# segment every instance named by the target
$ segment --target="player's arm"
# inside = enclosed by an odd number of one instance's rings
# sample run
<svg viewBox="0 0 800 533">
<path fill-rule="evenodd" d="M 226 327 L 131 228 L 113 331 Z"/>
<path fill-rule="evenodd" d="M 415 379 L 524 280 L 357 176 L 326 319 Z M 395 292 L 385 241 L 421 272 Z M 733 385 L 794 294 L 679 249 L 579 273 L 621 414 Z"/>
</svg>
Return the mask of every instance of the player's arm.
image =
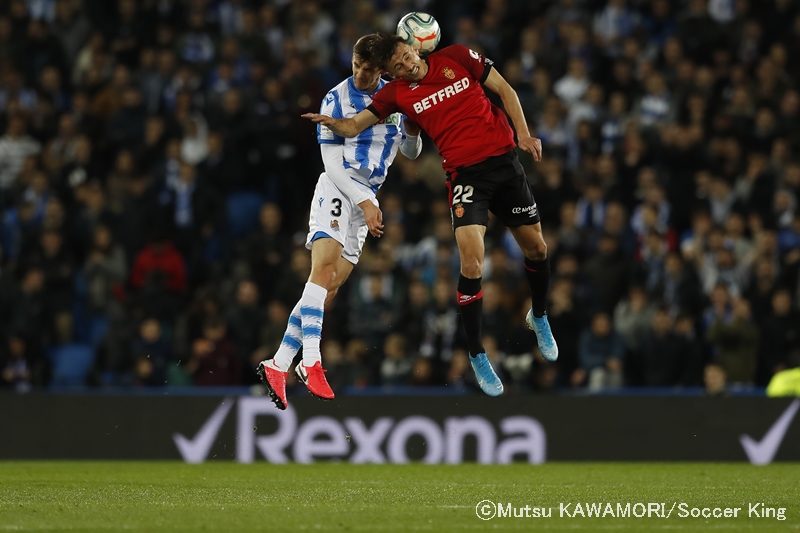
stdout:
<svg viewBox="0 0 800 533">
<path fill-rule="evenodd" d="M 366 109 L 351 117 L 338 119 L 327 115 L 315 113 L 306 113 L 301 115 L 301 117 L 308 119 L 315 123 L 320 124 L 329 128 L 337 135 L 344 137 L 354 137 L 369 127 L 377 123 L 380 119 L 372 112 Z"/>
<path fill-rule="evenodd" d="M 422 148 L 421 129 L 417 124 L 405 118 L 403 120 L 403 126 L 405 134 L 403 139 L 400 144 L 399 149 L 404 156 L 410 159 L 415 159 L 420 155 Z"/>
<path fill-rule="evenodd" d="M 383 235 L 382 212 L 372 201 L 373 196 L 370 191 L 358 186 L 354 180 L 350 177 L 343 166 L 343 144 L 322 143 L 320 147 L 326 174 L 341 192 L 349 199 L 360 207 L 364 213 L 364 217 L 371 235 L 379 237 Z"/>
<path fill-rule="evenodd" d="M 489 73 L 484 82 L 484 86 L 499 96 L 515 128 L 518 140 L 519 147 L 532 155 L 535 161 L 541 161 L 542 155 L 542 147 L 541 140 L 531 136 L 516 92 L 511 86 L 494 67 L 491 67 Z"/>
</svg>

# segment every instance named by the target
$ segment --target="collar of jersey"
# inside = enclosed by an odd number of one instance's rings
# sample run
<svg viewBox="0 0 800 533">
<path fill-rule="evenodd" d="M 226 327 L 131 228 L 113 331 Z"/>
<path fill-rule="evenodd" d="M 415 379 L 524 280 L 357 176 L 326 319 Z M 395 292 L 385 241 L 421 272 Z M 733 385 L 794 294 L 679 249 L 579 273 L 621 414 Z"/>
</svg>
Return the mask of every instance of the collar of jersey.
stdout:
<svg viewBox="0 0 800 533">
<path fill-rule="evenodd" d="M 376 93 L 381 87 L 381 83 L 385 84 L 387 81 L 382 78 L 380 78 L 377 86 L 372 92 L 360 90 L 355 84 L 353 75 L 348 78 L 348 83 L 350 87 L 358 93 L 370 96 Z"/>
</svg>

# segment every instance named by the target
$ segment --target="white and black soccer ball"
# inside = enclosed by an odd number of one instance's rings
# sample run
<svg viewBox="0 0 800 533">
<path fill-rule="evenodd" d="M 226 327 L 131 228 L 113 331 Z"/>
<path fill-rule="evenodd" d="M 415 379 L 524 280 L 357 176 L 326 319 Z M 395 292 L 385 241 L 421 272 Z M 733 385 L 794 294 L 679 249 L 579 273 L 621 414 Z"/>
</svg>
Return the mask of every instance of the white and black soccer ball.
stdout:
<svg viewBox="0 0 800 533">
<path fill-rule="evenodd" d="M 410 12 L 403 16 L 398 23 L 397 28 L 397 35 L 401 37 L 407 44 L 419 50 L 420 54 L 427 54 L 433 51 L 439 43 L 441 36 L 441 32 L 439 24 L 433 16 L 427 13 L 421 12 Z"/>
</svg>

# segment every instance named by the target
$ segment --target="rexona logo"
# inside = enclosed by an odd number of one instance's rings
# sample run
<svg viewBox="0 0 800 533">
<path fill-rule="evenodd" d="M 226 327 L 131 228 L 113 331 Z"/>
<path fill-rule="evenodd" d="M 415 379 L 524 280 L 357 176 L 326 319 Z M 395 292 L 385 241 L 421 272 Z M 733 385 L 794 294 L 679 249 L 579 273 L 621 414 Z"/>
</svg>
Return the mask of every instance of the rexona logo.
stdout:
<svg viewBox="0 0 800 533">
<path fill-rule="evenodd" d="M 793 401 L 776 421 L 770 427 L 761 440 L 756 440 L 746 434 L 740 435 L 740 442 L 750 462 L 757 465 L 765 465 L 772 462 L 797 412 L 800 408 L 800 399 Z"/>
<path fill-rule="evenodd" d="M 488 419 L 481 416 L 448 417 L 441 423 L 426 416 L 414 415 L 401 418 L 381 417 L 368 423 L 358 417 L 346 417 L 340 420 L 329 416 L 315 416 L 301 421 L 291 406 L 286 411 L 278 411 L 264 398 L 224 399 L 194 436 L 189 437 L 176 433 L 172 438 L 184 461 L 195 464 L 205 461 L 229 412 L 236 404 L 236 461 L 251 464 L 259 455 L 271 463 L 301 462 L 308 463 L 318 460 L 346 460 L 353 463 L 406 463 L 414 459 L 427 463 L 460 463 L 467 459 L 482 463 L 509 463 L 518 459 L 537 464 L 546 461 L 546 437 L 544 429 L 537 420 L 526 416 L 508 416 L 499 421 L 499 432 Z M 424 456 L 411 459 L 408 454 L 408 446 L 411 439 L 424 442 Z M 276 424 L 261 424 L 273 430 L 268 434 L 258 434 L 258 425 L 265 417 L 273 417 Z M 465 458 L 465 442 L 473 443 L 475 457 Z"/>
</svg>

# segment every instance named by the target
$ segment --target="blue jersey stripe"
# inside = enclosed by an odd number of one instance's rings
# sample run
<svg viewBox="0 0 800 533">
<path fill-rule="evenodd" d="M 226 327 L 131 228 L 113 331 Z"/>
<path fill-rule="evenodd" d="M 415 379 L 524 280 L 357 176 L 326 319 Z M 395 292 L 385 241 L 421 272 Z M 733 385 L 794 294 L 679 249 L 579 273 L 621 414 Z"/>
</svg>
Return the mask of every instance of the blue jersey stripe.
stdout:
<svg viewBox="0 0 800 533">
<path fill-rule="evenodd" d="M 330 93 L 333 95 L 334 101 L 334 108 L 331 116 L 334 118 L 344 118 L 340 97 L 338 93 L 334 91 Z"/>
<path fill-rule="evenodd" d="M 381 155 L 380 164 L 373 174 L 374 177 L 384 178 L 386 174 L 386 164 L 387 158 L 391 152 L 393 145 L 394 145 L 397 131 L 395 128 L 387 128 L 387 131 L 384 137 L 384 146 Z"/>
<path fill-rule="evenodd" d="M 396 140 L 396 137 L 399 132 L 399 128 L 393 127 L 387 125 L 387 130 L 384 136 L 384 147 L 381 153 L 381 157 L 379 166 L 373 174 L 373 177 L 380 178 L 380 183 L 376 184 L 373 184 L 373 190 L 377 191 L 380 187 L 386 175 L 387 168 L 386 167 L 387 157 L 392 153 L 392 149 Z M 379 80 L 378 89 L 379 90 L 387 83 L 384 79 Z"/>
<path fill-rule="evenodd" d="M 323 310 L 318 308 L 312 307 L 302 306 L 300 310 L 301 311 L 301 315 L 306 316 L 321 318 L 324 314 Z"/>
<path fill-rule="evenodd" d="M 355 140 L 357 144 L 355 154 L 356 160 L 360 168 L 369 168 L 369 150 L 372 143 L 373 135 L 372 128 L 368 128 L 357 136 Z M 357 113 L 361 111 L 367 107 L 366 98 L 355 86 L 351 77 L 348 83 L 348 94 L 350 101 Z"/>
</svg>

